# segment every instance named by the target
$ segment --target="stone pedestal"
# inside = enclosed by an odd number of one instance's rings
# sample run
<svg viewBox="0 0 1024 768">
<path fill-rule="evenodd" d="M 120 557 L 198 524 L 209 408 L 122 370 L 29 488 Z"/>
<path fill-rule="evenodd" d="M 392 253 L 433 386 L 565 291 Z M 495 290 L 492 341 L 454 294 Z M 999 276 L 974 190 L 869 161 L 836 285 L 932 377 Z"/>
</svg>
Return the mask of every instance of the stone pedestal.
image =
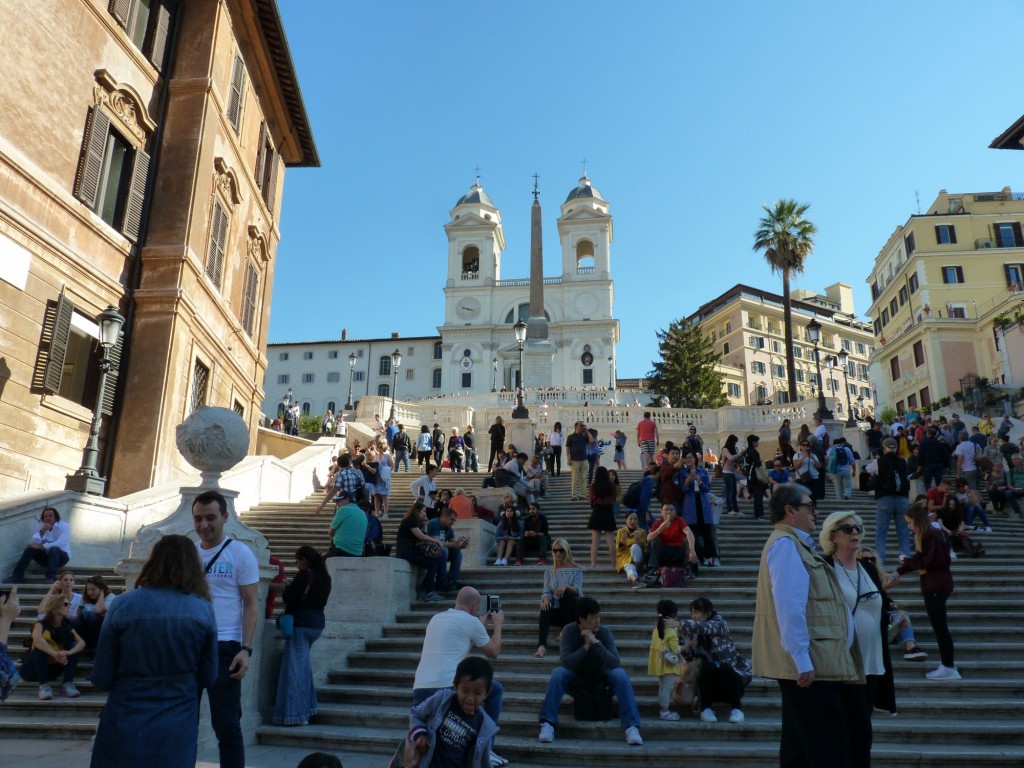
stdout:
<svg viewBox="0 0 1024 768">
<path fill-rule="evenodd" d="M 524 349 L 523 370 L 522 379 L 527 390 L 543 387 L 550 387 L 552 383 L 553 360 L 555 352 L 555 345 L 547 340 L 541 340 L 529 339 Z"/>
<path fill-rule="evenodd" d="M 506 434 L 506 449 L 509 444 L 515 445 L 517 450 L 531 456 L 534 452 L 536 422 L 531 418 L 522 419 L 510 418 L 505 420 Z"/>
<path fill-rule="evenodd" d="M 478 518 L 474 518 L 466 520 L 456 520 L 453 527 L 458 535 L 468 536 L 470 544 L 463 552 L 463 567 L 473 567 L 486 566 L 488 562 L 488 556 L 495 547 L 495 526 Z M 503 491 L 506 489 L 497 489 Z"/>
</svg>

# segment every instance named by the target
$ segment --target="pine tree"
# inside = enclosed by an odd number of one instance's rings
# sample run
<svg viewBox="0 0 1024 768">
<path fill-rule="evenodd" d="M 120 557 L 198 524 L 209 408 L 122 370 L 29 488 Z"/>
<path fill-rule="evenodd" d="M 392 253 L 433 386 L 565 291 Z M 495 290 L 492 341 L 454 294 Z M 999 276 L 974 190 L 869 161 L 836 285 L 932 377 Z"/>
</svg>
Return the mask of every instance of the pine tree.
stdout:
<svg viewBox="0 0 1024 768">
<path fill-rule="evenodd" d="M 721 357 L 710 338 L 704 335 L 696 323 L 686 326 L 682 320 L 674 320 L 667 330 L 658 330 L 660 362 L 652 362 L 654 368 L 648 375 L 649 387 L 659 395 L 665 395 L 670 399 L 672 407 L 691 408 L 715 408 L 723 406 L 728 402 L 721 373 L 715 367 Z"/>
</svg>

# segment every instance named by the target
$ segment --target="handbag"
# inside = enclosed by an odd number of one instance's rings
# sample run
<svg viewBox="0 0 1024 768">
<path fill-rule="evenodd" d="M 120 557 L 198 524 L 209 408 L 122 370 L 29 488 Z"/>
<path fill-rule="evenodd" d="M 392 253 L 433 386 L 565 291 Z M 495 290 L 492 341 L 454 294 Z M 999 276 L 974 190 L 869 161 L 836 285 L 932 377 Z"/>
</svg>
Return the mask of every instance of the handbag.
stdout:
<svg viewBox="0 0 1024 768">
<path fill-rule="evenodd" d="M 671 698 L 676 703 L 691 707 L 698 712 L 700 708 L 699 697 L 696 684 L 704 661 L 703 657 L 698 656 L 691 661 L 684 662 L 681 673 L 677 679 L 672 691 Z"/>
<path fill-rule="evenodd" d="M 439 542 L 432 540 L 425 540 L 416 538 L 413 544 L 414 549 L 423 555 L 431 559 L 440 559 L 443 555 L 443 548 Z"/>
<path fill-rule="evenodd" d="M 756 467 L 754 471 L 756 476 L 757 481 L 762 484 L 768 484 L 768 470 L 763 466 L 761 467 Z"/>
<path fill-rule="evenodd" d="M 276 620 L 276 624 L 282 636 L 287 639 L 292 637 L 294 633 L 294 617 L 289 614 L 280 614 Z"/>
</svg>

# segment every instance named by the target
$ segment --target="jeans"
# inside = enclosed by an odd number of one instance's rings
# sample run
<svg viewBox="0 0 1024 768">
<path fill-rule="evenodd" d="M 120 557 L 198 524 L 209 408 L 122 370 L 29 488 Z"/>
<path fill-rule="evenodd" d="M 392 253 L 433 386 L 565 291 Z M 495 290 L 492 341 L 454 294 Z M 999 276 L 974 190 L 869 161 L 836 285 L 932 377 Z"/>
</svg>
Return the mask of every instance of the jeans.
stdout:
<svg viewBox="0 0 1024 768">
<path fill-rule="evenodd" d="M 425 573 L 421 582 L 417 584 L 417 591 L 425 594 L 434 593 L 437 579 L 442 575 L 447 561 L 444 555 L 438 558 L 430 558 L 414 549 L 402 547 L 398 552 L 398 557 L 424 569 Z"/>
<path fill-rule="evenodd" d="M 948 625 L 946 604 L 950 594 L 942 592 L 927 592 L 923 594 L 926 611 L 934 632 L 940 655 L 942 665 L 950 668 L 955 666 L 954 657 L 954 643 Z"/>
<path fill-rule="evenodd" d="M 1021 508 L 1014 491 L 1007 488 L 1002 491 L 1002 499 L 1004 503 L 1009 504 L 1014 513 L 1019 517 L 1022 515 Z"/>
<path fill-rule="evenodd" d="M 21 675 L 27 681 L 39 683 L 41 685 L 46 684 L 62 675 L 63 684 L 73 683 L 79 661 L 81 657 L 80 654 L 71 655 L 67 657 L 68 664 L 64 665 L 53 663 L 52 657 L 33 647 L 25 658 L 22 664 Z"/>
<path fill-rule="evenodd" d="M 467 448 L 465 460 L 466 464 L 466 472 L 479 472 L 479 458 L 477 452 L 472 448 Z"/>
<path fill-rule="evenodd" d="M 849 468 L 839 469 L 831 476 L 835 490 L 837 499 L 850 500 L 852 497 L 852 481 L 851 472 Z"/>
<path fill-rule="evenodd" d="M 592 455 L 587 457 L 588 468 L 587 483 L 588 487 L 592 483 L 595 470 L 598 465 L 599 467 L 599 461 L 600 457 L 597 455 Z"/>
<path fill-rule="evenodd" d="M 933 486 L 938 486 L 942 479 L 945 467 L 942 463 L 931 463 L 926 465 L 922 469 L 922 478 L 926 491 Z"/>
<path fill-rule="evenodd" d="M 462 550 L 451 548 L 445 548 L 445 562 L 441 565 L 440 579 L 449 582 L 458 581 L 461 573 L 461 568 L 463 556 Z"/>
<path fill-rule="evenodd" d="M 973 490 L 978 490 L 979 471 L 976 469 L 974 470 L 965 470 L 961 473 L 963 477 L 967 482 L 968 486 Z"/>
<path fill-rule="evenodd" d="M 524 536 L 521 547 L 521 551 L 525 555 L 527 551 L 537 550 L 538 557 L 547 558 L 550 547 L 550 535 L 538 532 L 537 536 Z"/>
<path fill-rule="evenodd" d="M 737 479 L 735 474 L 723 472 L 722 478 L 724 485 L 725 506 L 727 512 L 739 512 L 737 489 Z"/>
<path fill-rule="evenodd" d="M 491 684 L 491 688 L 483 704 L 483 709 L 496 725 L 499 721 L 502 708 L 503 698 L 503 686 L 498 680 L 494 679 Z M 417 706 L 438 691 L 447 689 L 441 688 L 422 688 L 413 690 L 413 706 Z M 452 690 L 451 687 L 446 690 Z"/>
<path fill-rule="evenodd" d="M 685 540 L 681 546 L 666 546 L 659 537 L 649 543 L 648 554 L 648 565 L 650 569 L 656 569 L 664 565 L 675 565 L 679 567 L 685 567 L 689 561 L 689 543 Z"/>
<path fill-rule="evenodd" d="M 397 472 L 404 461 L 404 463 L 406 472 L 410 472 L 409 451 L 405 449 L 399 449 L 395 451 L 394 459 L 395 461 L 395 471 Z"/>
<path fill-rule="evenodd" d="M 223 768 L 245 768 L 245 757 L 244 742 L 240 724 L 242 714 L 241 699 L 241 680 L 231 679 L 230 665 L 242 647 L 239 641 L 219 641 L 218 646 L 218 672 L 217 681 L 207 691 L 212 725 L 218 740 L 220 764 Z"/>
<path fill-rule="evenodd" d="M 29 563 L 33 561 L 47 569 L 47 581 L 56 581 L 58 569 L 64 566 L 69 560 L 68 555 L 61 549 L 51 546 L 49 550 L 43 550 L 26 547 L 13 572 L 11 581 L 19 582 L 23 580 L 25 571 Z"/>
<path fill-rule="evenodd" d="M 463 456 L 460 456 L 453 452 L 449 452 L 449 467 L 451 472 L 454 473 L 463 471 Z"/>
<path fill-rule="evenodd" d="M 980 516 L 982 524 L 986 527 L 991 527 L 983 506 L 976 504 L 965 504 L 965 521 L 967 526 L 970 527 L 974 525 L 974 519 L 975 515 Z"/>
<path fill-rule="evenodd" d="M 880 564 L 884 564 L 886 560 L 886 543 L 889 526 L 891 521 L 895 521 L 899 550 L 900 554 L 910 556 L 912 552 L 909 529 L 904 515 L 909 506 L 909 500 L 901 496 L 884 496 L 876 501 L 876 525 L 875 548 Z"/>
<path fill-rule="evenodd" d="M 640 718 L 632 688 L 628 675 L 620 666 L 606 671 L 609 684 L 618 700 L 620 715 L 620 722 L 623 729 L 640 725 Z M 554 726 L 558 724 L 558 710 L 567 687 L 575 680 L 577 674 L 564 667 L 557 667 L 552 671 L 539 718 L 540 722 L 547 722 Z"/>
</svg>

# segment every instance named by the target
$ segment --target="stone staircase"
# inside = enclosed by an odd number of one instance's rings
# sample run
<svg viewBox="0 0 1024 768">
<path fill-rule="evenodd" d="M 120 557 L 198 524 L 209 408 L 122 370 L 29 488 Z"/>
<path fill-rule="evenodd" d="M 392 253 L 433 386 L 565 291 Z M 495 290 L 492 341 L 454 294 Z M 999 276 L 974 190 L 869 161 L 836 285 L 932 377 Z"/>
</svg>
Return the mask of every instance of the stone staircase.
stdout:
<svg viewBox="0 0 1024 768">
<path fill-rule="evenodd" d="M 464 568 L 462 580 L 486 593 L 500 594 L 506 617 L 502 653 L 494 667 L 506 690 L 497 751 L 515 764 L 562 765 L 571 754 L 577 764 L 609 766 L 661 766 L 681 755 L 698 758 L 704 767 L 777 765 L 781 701 L 776 683 L 755 678 L 744 697 L 745 724 L 705 724 L 688 714 L 676 723 L 657 720 L 656 682 L 645 671 L 656 601 L 669 596 L 683 608 L 696 596 L 708 596 L 729 623 L 738 646 L 749 658 L 758 558 L 770 526 L 749 516 L 751 502 L 740 502 L 747 517 L 724 517 L 719 530 L 723 567 L 703 570 L 699 579 L 679 589 L 632 591 L 623 576 L 612 573 L 602 553 L 597 569 L 586 569 L 585 592 L 601 602 L 603 623 L 612 630 L 635 691 L 643 720 L 644 747 L 627 747 L 617 721 L 605 723 L 575 723 L 567 699 L 554 746 L 537 743 L 537 713 L 557 652 L 536 660 L 537 606 L 544 576 L 534 560 L 522 567 Z M 931 654 L 928 662 L 909 662 L 894 652 L 899 715 L 875 714 L 873 759 L 875 766 L 1024 765 L 1024 733 L 1019 726 L 1019 706 L 1024 697 L 1024 644 L 1018 630 L 1024 620 L 1024 565 L 1018 565 L 1016 541 L 1024 530 L 1022 523 L 995 516 L 993 533 L 981 534 L 988 554 L 979 560 L 957 560 L 953 567 L 958 589 L 950 604 L 950 618 L 962 680 L 948 684 L 925 681 L 924 672 L 938 664 L 938 655 L 917 587 L 911 579 L 893 595 L 911 613 L 919 645 Z M 319 691 L 320 713 L 307 728 L 260 727 L 260 743 L 354 752 L 391 753 L 406 729 L 413 677 L 428 618 L 450 604 L 412 604 L 359 651 L 349 655 L 346 667 L 332 669 Z M 255 509 L 242 516 L 245 522 L 266 534 L 273 550 L 291 567 L 291 555 L 299 545 L 325 546 L 327 518 L 311 516 L 319 498 L 304 503 Z M 589 562 L 589 532 L 584 528 L 589 511 L 583 502 L 570 502 L 567 475 L 553 480 L 544 507 L 553 533 L 569 539 L 578 562 Z M 868 543 L 873 541 L 874 498 L 855 491 L 853 502 L 837 503 L 830 485 L 818 519 L 837 509 L 854 509 L 866 519 Z M 393 540 L 401 513 L 412 502 L 407 487 L 414 475 L 398 474 L 394 477 L 391 520 L 385 522 L 385 540 Z M 442 474 L 438 487 L 476 487 L 480 476 Z M 640 474 L 626 471 L 619 476 L 626 486 Z M 345 599 L 344 586 L 336 584 L 333 599 Z M 889 552 L 897 550 L 892 531 Z"/>
</svg>

